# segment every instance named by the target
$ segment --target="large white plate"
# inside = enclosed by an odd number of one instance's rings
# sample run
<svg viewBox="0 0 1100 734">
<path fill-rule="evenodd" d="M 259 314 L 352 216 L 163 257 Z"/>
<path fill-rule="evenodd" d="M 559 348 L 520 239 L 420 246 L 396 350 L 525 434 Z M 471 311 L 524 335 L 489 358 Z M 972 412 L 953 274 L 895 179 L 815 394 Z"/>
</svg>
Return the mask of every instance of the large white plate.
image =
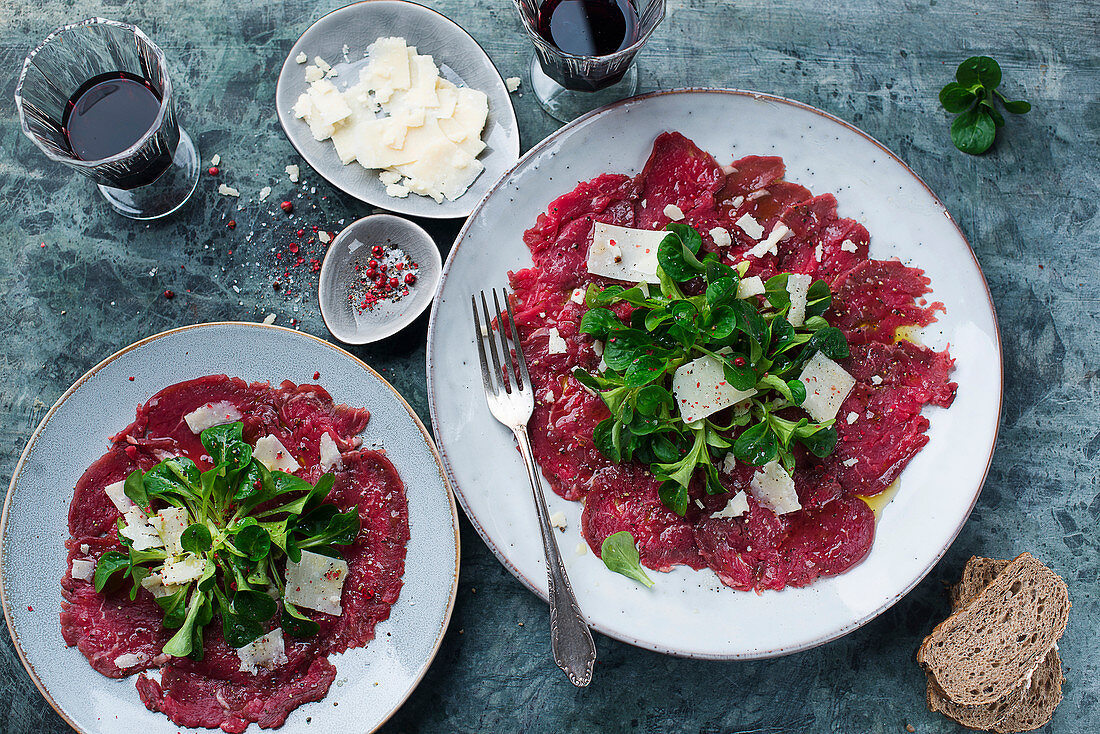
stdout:
<svg viewBox="0 0 1100 734">
<path fill-rule="evenodd" d="M 0 594 L 12 638 L 27 671 L 48 702 L 76 730 L 89 733 L 131 731 L 155 734 L 210 730 L 181 729 L 162 714 L 148 711 L 140 701 L 132 677 L 114 681 L 95 672 L 76 648 L 66 647 L 60 632 L 61 579 L 66 569 L 67 514 L 73 487 L 85 469 L 107 449 L 108 437 L 133 421 L 136 408 L 164 386 L 205 375 L 224 373 L 252 381 L 319 383 L 340 403 L 369 408 L 371 417 L 363 436 L 365 446 L 385 446 L 406 487 L 410 528 L 403 587 L 389 619 L 376 626 L 376 638 L 365 647 L 332 657 L 338 678 L 323 700 L 298 707 L 287 719 L 282 732 L 373 732 L 401 705 L 427 670 L 447 627 L 457 589 L 459 546 L 456 509 L 432 441 L 414 412 L 383 378 L 350 354 L 315 337 L 279 327 L 245 323 L 214 323 L 187 327 L 149 337 L 109 357 L 78 380 L 47 413 L 22 454 L 9 489 L 0 522 Z"/>
<path fill-rule="evenodd" d="M 320 175 L 348 194 L 366 203 L 402 214 L 430 218 L 452 218 L 468 216 L 478 201 L 519 158 L 519 131 L 511 99 L 500 74 L 478 43 L 462 28 L 435 10 L 402 0 L 363 0 L 328 13 L 308 28 L 290 50 L 278 77 L 275 101 L 279 120 L 291 144 Z M 429 197 L 412 194 L 405 198 L 387 196 L 375 170 L 368 170 L 356 163 L 342 165 L 331 141 L 316 141 L 303 121 L 295 118 L 290 110 L 302 92 L 306 92 L 305 65 L 294 61 L 299 53 L 306 53 L 310 61 L 320 55 L 339 73 L 332 81 L 341 89 L 358 81 L 359 70 L 367 65 L 363 55 L 370 44 L 383 35 L 403 37 L 422 54 L 432 55 L 443 77 L 456 84 L 480 90 L 488 95 L 489 112 L 482 138 L 487 147 L 477 158 L 486 168 L 465 193 L 454 201 L 436 202 Z"/>
<path fill-rule="evenodd" d="M 505 283 L 506 272 L 531 265 L 522 234 L 555 197 L 604 172 L 638 173 L 647 158 L 654 138 L 666 129 L 682 132 L 724 164 L 746 154 L 781 155 L 787 163 L 787 178 L 820 193 L 834 192 L 843 215 L 856 218 L 871 231 L 871 254 L 877 258 L 898 257 L 925 269 L 948 312 L 922 336 L 934 348 L 950 345 L 956 364 L 957 398 L 951 410 L 928 409 L 930 442 L 902 473 L 900 493 L 883 512 L 872 551 L 862 563 L 839 577 L 822 579 L 808 588 L 758 594 L 737 592 L 722 586 L 712 572 L 681 568 L 656 576 L 652 591 L 608 571 L 592 553 L 578 554 L 580 505 L 551 496 L 551 510 L 566 513 L 568 530 L 557 536 L 581 607 L 595 629 L 631 644 L 683 656 L 724 659 L 768 657 L 793 652 L 830 641 L 866 623 L 902 597 L 933 567 L 960 530 L 979 494 L 995 444 L 1001 399 L 1001 356 L 996 320 L 985 280 L 963 235 L 940 202 L 911 170 L 878 142 L 843 121 L 808 106 L 768 95 L 724 90 L 679 90 L 655 93 L 612 105 L 574 121 L 534 147 L 479 205 L 452 248 L 432 313 L 427 353 L 429 403 L 436 437 L 458 498 L 482 538 L 519 580 L 546 599 L 546 576 L 534 511 L 523 470 L 509 431 L 492 419 L 485 405 L 470 321 L 470 293 Z"/>
</svg>

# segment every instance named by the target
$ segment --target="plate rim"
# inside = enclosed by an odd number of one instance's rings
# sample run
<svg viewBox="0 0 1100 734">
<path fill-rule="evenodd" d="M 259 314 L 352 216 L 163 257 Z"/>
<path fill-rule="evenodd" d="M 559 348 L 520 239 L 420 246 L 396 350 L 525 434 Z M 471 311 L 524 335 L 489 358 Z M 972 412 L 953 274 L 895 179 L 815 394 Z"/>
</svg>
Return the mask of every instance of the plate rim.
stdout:
<svg viewBox="0 0 1100 734">
<path fill-rule="evenodd" d="M 276 114 L 285 137 L 298 156 L 315 172 L 336 189 L 358 201 L 396 215 L 411 216 L 436 220 L 467 218 L 480 207 L 481 200 L 495 190 L 501 180 L 493 183 L 480 200 L 471 200 L 470 205 L 454 213 L 439 212 L 423 213 L 412 213 L 400 207 L 394 208 L 369 201 L 332 180 L 320 170 L 311 164 L 306 156 L 298 146 L 289 130 L 287 114 L 277 103 L 279 88 L 283 82 L 285 72 L 291 68 L 292 59 L 290 54 L 299 41 L 320 22 L 331 15 L 348 11 L 358 6 L 374 2 L 389 2 L 412 6 L 416 9 L 436 15 L 466 37 L 479 48 L 503 86 L 507 90 L 504 78 L 492 58 L 481 44 L 464 28 L 440 11 L 410 0 L 360 0 L 329 11 L 312 22 L 292 43 L 286 58 L 280 68 L 274 91 Z M 514 143 L 505 151 L 513 162 L 504 175 L 508 175 L 519 162 L 521 145 L 519 125 L 510 93 L 506 93 L 508 118 L 515 132 Z M 398 203 L 404 200 L 395 198 Z"/>
<path fill-rule="evenodd" d="M 55 413 L 77 390 L 106 366 L 132 351 L 149 343 L 174 334 L 199 328 L 215 326 L 249 327 L 274 330 L 308 338 L 341 353 L 377 379 L 396 396 L 423 437 L 434 458 L 446 491 L 450 507 L 455 547 L 455 570 L 443 619 L 434 644 L 421 669 L 406 692 L 384 716 L 373 729 L 365 730 L 366 734 L 377 731 L 398 711 L 419 686 L 437 655 L 449 626 L 456 601 L 461 563 L 461 543 L 459 523 L 454 491 L 440 453 L 432 437 L 414 410 L 400 393 L 380 374 L 360 359 L 340 347 L 312 334 L 277 325 L 252 322 L 225 320 L 184 325 L 150 335 L 116 351 L 82 374 L 49 408 L 29 438 L 14 468 L 4 499 L 0 520 L 0 601 L 9 635 L 23 667 L 44 699 L 69 726 L 82 734 L 89 734 L 88 730 L 77 725 L 55 700 L 38 676 L 33 663 L 29 661 L 14 628 L 7 593 L 7 587 L 2 559 L 6 546 L 5 541 L 11 500 L 25 463 L 34 444 Z"/>
<path fill-rule="evenodd" d="M 493 195 L 511 180 L 516 170 L 566 133 L 596 117 L 607 114 L 619 108 L 660 97 L 689 94 L 714 94 L 744 97 L 787 105 L 815 114 L 856 134 L 875 146 L 896 163 L 924 189 L 954 227 L 977 271 L 991 314 L 998 366 L 998 399 L 992 439 L 980 481 L 969 505 L 947 543 L 927 566 L 904 588 L 873 611 L 845 625 L 831 634 L 803 643 L 758 652 L 728 654 L 681 650 L 636 639 L 599 624 L 589 622 L 589 626 L 607 636 L 637 647 L 681 658 L 722 661 L 767 659 L 809 650 L 839 639 L 874 620 L 911 592 L 935 567 L 953 544 L 972 513 L 987 479 L 999 438 L 1004 398 L 1004 363 L 1002 342 L 995 304 L 983 270 L 966 235 L 942 201 L 931 188 L 903 159 L 874 137 L 852 124 L 830 113 L 803 102 L 774 94 L 734 88 L 678 87 L 653 91 L 613 102 L 584 114 L 554 131 L 534 145 L 486 193 L 474 208 L 454 240 L 444 266 L 430 312 L 425 358 L 429 411 L 434 426 L 436 422 L 436 395 L 433 371 L 433 347 L 441 296 L 453 263 L 473 222 Z M 522 574 L 489 538 L 481 523 L 470 513 L 460 484 L 454 475 L 446 446 L 440 441 L 439 450 L 454 493 L 467 519 L 494 555 L 514 577 L 546 603 L 549 598 L 541 591 L 541 586 Z"/>
</svg>

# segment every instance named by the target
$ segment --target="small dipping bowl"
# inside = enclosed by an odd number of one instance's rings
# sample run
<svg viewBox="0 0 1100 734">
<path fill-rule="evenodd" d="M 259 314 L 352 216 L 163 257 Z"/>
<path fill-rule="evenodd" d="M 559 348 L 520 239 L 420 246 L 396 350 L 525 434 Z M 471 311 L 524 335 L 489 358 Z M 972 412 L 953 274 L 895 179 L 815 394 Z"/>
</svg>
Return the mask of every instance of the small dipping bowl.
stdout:
<svg viewBox="0 0 1100 734">
<path fill-rule="evenodd" d="M 421 227 L 405 219 L 387 214 L 376 214 L 355 221 L 339 233 L 329 246 L 320 271 L 318 294 L 321 313 L 327 327 L 334 337 L 347 344 L 367 344 L 393 335 L 412 323 L 431 303 L 441 276 L 442 266 L 440 252 L 430 235 Z M 408 287 L 409 293 L 396 298 L 383 297 L 364 307 L 364 300 L 372 285 L 364 273 L 371 258 L 383 262 L 393 259 L 390 254 L 380 257 L 371 253 L 374 245 L 380 245 L 396 256 L 402 252 L 415 264 L 416 283 Z M 405 289 L 404 276 L 409 270 L 396 271 L 390 266 L 386 275 L 401 280 L 398 293 Z"/>
</svg>

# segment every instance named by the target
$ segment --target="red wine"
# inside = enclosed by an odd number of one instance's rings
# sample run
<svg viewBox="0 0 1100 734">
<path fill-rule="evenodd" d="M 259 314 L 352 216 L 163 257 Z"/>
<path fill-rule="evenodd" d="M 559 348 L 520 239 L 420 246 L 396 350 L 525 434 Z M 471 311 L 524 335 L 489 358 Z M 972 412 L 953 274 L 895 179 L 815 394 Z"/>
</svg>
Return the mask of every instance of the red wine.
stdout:
<svg viewBox="0 0 1100 734">
<path fill-rule="evenodd" d="M 565 53 L 586 56 L 607 56 L 628 47 L 637 40 L 639 29 L 639 16 L 631 0 L 546 0 L 539 6 L 538 29 L 541 36 Z"/>
<path fill-rule="evenodd" d="M 95 76 L 86 82 L 70 97 L 62 121 L 62 128 L 72 152 L 76 157 L 86 161 L 95 161 L 108 158 L 124 151 L 135 143 L 154 126 L 161 106 L 160 96 L 148 80 L 127 72 L 113 72 Z"/>
</svg>

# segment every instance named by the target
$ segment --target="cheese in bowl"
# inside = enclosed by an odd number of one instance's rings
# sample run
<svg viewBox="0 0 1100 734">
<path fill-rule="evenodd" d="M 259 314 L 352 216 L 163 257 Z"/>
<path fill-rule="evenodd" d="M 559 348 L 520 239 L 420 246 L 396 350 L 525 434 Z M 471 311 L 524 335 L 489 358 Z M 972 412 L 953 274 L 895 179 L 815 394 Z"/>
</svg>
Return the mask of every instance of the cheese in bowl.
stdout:
<svg viewBox="0 0 1100 734">
<path fill-rule="evenodd" d="M 338 73 L 319 57 L 304 70 L 309 87 L 294 104 L 293 115 L 308 124 L 316 141 L 331 140 L 343 165 L 356 162 L 368 169 L 376 169 L 388 195 L 403 198 L 412 193 L 431 197 L 437 202 L 456 199 L 463 195 L 485 167 L 476 158 L 486 148 L 481 136 L 488 114 L 488 99 L 484 92 L 455 84 L 439 75 L 439 69 L 431 55 L 421 55 L 402 38 L 390 37 L 378 39 L 368 47 L 368 64 L 360 70 L 358 80 L 341 90 L 333 80 Z"/>
</svg>

